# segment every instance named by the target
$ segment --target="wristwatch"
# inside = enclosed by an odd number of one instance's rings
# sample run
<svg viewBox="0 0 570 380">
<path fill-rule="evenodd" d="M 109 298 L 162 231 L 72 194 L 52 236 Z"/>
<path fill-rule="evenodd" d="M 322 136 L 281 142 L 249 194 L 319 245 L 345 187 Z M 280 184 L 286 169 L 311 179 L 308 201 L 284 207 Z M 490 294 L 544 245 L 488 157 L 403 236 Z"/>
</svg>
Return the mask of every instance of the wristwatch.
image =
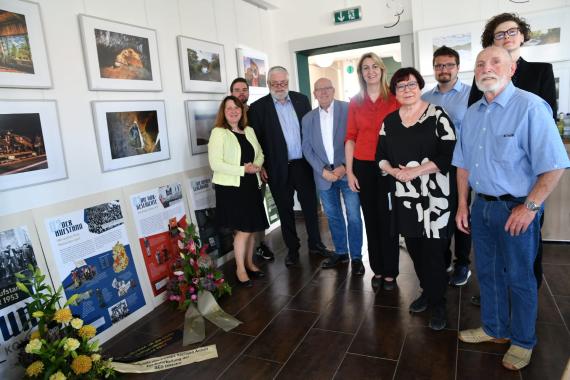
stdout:
<svg viewBox="0 0 570 380">
<path fill-rule="evenodd" d="M 528 210 L 532 211 L 536 211 L 540 210 L 541 206 L 536 204 L 535 202 L 530 200 L 526 199 L 524 203 L 524 205 Z"/>
</svg>

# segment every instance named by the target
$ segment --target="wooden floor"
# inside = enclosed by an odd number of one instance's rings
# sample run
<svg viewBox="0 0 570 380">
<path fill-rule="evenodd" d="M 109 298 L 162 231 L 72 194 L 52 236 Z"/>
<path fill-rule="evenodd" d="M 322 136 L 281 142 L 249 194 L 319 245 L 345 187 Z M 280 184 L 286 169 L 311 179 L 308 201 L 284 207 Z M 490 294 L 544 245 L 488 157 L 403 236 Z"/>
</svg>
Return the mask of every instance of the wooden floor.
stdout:
<svg viewBox="0 0 570 380">
<path fill-rule="evenodd" d="M 479 327 L 479 308 L 471 305 L 469 299 L 479 291 L 476 276 L 463 288 L 448 287 L 447 298 L 448 327 L 437 333 L 428 328 L 429 312 L 411 316 L 407 311 L 410 303 L 418 294 L 418 283 L 409 255 L 402 249 L 397 290 L 373 292 L 370 283 L 372 274 L 367 263 L 365 277 L 352 277 L 349 265 L 330 270 L 321 270 L 319 266 L 321 259 L 307 255 L 304 226 L 300 220 L 298 230 L 303 242 L 300 267 L 286 268 L 284 262 L 286 251 L 279 230 L 269 234 L 267 241 L 277 254 L 275 262 L 261 265 L 268 275 L 264 280 L 255 280 L 253 288 L 234 287 L 233 295 L 219 301 L 222 307 L 244 323 L 228 334 L 207 322 L 207 338 L 201 345 L 216 344 L 219 357 L 199 363 L 145 375 L 126 375 L 126 379 L 269 379 L 273 378 L 294 379 L 522 379 L 559 380 L 570 357 L 570 245 L 556 244 L 544 245 L 544 283 L 540 290 L 539 311 L 537 326 L 538 342 L 530 366 L 519 372 L 506 371 L 501 365 L 502 354 L 508 349 L 507 345 L 489 344 L 470 345 L 457 341 L 457 329 Z M 164 304 L 104 345 L 107 355 L 120 356 L 174 329 L 183 327 L 183 314 Z M 180 339 L 152 356 L 159 356 L 200 346 L 182 347 Z M 235 267 L 232 261 L 222 267 L 230 283 L 235 283 Z M 323 220 L 321 228 L 324 241 L 331 247 L 330 235 Z"/>
</svg>

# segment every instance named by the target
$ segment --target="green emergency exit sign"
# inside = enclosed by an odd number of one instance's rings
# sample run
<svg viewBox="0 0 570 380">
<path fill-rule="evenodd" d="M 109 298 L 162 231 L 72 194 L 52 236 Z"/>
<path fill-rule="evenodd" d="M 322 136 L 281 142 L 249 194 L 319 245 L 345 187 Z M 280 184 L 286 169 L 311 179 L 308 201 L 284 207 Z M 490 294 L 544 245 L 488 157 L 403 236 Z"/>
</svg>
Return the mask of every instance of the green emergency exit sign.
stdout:
<svg viewBox="0 0 570 380">
<path fill-rule="evenodd" d="M 335 25 L 347 23 L 347 22 L 360 21 L 361 19 L 361 6 L 357 7 L 340 10 L 334 11 L 334 21 Z"/>
</svg>

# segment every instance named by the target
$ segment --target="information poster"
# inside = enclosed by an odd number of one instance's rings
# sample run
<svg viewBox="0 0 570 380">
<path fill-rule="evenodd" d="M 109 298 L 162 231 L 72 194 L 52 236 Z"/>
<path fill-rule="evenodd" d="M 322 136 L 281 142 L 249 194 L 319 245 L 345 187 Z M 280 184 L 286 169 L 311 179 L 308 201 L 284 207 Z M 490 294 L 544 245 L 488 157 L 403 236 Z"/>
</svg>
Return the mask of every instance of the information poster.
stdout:
<svg viewBox="0 0 570 380">
<path fill-rule="evenodd" d="M 37 265 L 34 249 L 26 226 L 18 226 L 18 227 L 0 230 L 0 329 L 2 337 L 0 348 L 0 378 L 4 379 L 21 378 L 24 369 L 18 365 L 19 346 L 25 338 L 26 334 L 37 322 L 31 319 L 27 311 L 26 303 L 30 298 L 16 287 L 16 273 L 21 273 L 29 276 L 28 264 Z"/>
<path fill-rule="evenodd" d="M 208 245 L 207 252 L 215 259 L 223 256 L 233 250 L 233 233 L 230 229 L 224 228 L 219 228 L 216 221 L 216 212 L 215 193 L 210 176 L 201 176 L 189 178 L 191 193 L 190 195 L 192 208 L 194 210 L 200 237 L 203 243 Z"/>
<path fill-rule="evenodd" d="M 265 188 L 265 194 L 264 194 L 266 210 L 267 210 L 268 219 L 270 226 L 279 221 L 279 217 L 277 207 L 271 192 L 268 185 Z"/>
<path fill-rule="evenodd" d="M 145 301 L 135 266 L 124 222 L 124 218 L 119 201 L 113 201 L 46 219 L 45 224 L 55 263 L 56 268 L 62 281 L 66 298 L 78 293 L 80 304 L 71 307 L 73 313 L 80 316 L 87 323 L 96 327 L 99 334 L 145 305 Z"/>
<path fill-rule="evenodd" d="M 155 297 L 164 292 L 169 278 L 172 274 L 172 264 L 179 257 L 178 253 L 179 227 L 185 229 L 187 225 L 181 183 L 174 183 L 130 196 L 132 212 L 136 225 L 137 233 L 147 272 L 152 288 L 153 293 Z"/>
</svg>

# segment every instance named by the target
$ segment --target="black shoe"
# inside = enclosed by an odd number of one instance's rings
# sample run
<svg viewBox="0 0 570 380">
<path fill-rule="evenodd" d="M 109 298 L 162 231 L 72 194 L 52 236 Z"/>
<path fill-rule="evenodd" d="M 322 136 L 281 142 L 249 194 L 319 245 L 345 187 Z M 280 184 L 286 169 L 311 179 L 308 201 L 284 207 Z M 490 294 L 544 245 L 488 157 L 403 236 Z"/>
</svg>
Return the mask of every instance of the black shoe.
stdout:
<svg viewBox="0 0 570 380">
<path fill-rule="evenodd" d="M 285 262 L 285 264 L 287 267 L 296 265 L 299 261 L 299 254 L 297 251 L 293 252 L 290 251 L 286 257 Z"/>
<path fill-rule="evenodd" d="M 327 258 L 331 257 L 336 254 L 323 245 L 325 244 L 319 243 L 314 247 L 308 249 L 310 254 L 314 254 Z"/>
<path fill-rule="evenodd" d="M 346 254 L 340 255 L 336 254 L 322 262 L 321 267 L 324 269 L 330 269 L 335 267 L 339 264 L 343 263 L 347 263 L 349 261 L 349 257 L 348 254 Z"/>
<path fill-rule="evenodd" d="M 383 280 L 383 279 L 384 278 L 380 277 L 373 276 L 371 282 L 371 284 L 373 289 L 377 289 L 382 286 Z"/>
<path fill-rule="evenodd" d="M 253 286 L 252 281 L 249 279 L 245 281 L 241 281 L 238 277 L 237 281 L 238 285 L 242 286 L 240 287 L 251 288 Z"/>
<path fill-rule="evenodd" d="M 471 304 L 473 304 L 475 306 L 480 307 L 480 295 L 476 295 L 478 296 L 472 296 L 470 300 Z"/>
<path fill-rule="evenodd" d="M 253 270 L 246 269 L 247 274 L 252 277 L 255 278 L 261 278 L 265 277 L 265 272 L 264 272 L 260 270 L 256 271 L 251 271 Z"/>
<path fill-rule="evenodd" d="M 365 272 L 365 268 L 361 260 L 353 260 L 352 263 L 352 274 L 356 276 L 363 276 Z"/>
<path fill-rule="evenodd" d="M 439 331 L 445 328 L 447 323 L 446 317 L 445 306 L 438 306 L 433 308 L 432 314 L 429 322 L 429 326 L 432 330 Z"/>
<path fill-rule="evenodd" d="M 261 242 L 259 246 L 256 250 L 256 254 L 264 259 L 268 261 L 273 261 L 274 259 L 274 254 L 269 247 L 262 242 Z"/>
<path fill-rule="evenodd" d="M 382 286 L 384 290 L 389 291 L 394 290 L 396 286 L 396 280 L 395 278 L 390 281 L 384 279 L 383 284 L 383 286 Z"/>
<path fill-rule="evenodd" d="M 419 313 L 424 311 L 428 308 L 428 304 L 427 297 L 422 293 L 418 298 L 411 303 L 409 307 L 409 311 L 412 313 Z"/>
</svg>

